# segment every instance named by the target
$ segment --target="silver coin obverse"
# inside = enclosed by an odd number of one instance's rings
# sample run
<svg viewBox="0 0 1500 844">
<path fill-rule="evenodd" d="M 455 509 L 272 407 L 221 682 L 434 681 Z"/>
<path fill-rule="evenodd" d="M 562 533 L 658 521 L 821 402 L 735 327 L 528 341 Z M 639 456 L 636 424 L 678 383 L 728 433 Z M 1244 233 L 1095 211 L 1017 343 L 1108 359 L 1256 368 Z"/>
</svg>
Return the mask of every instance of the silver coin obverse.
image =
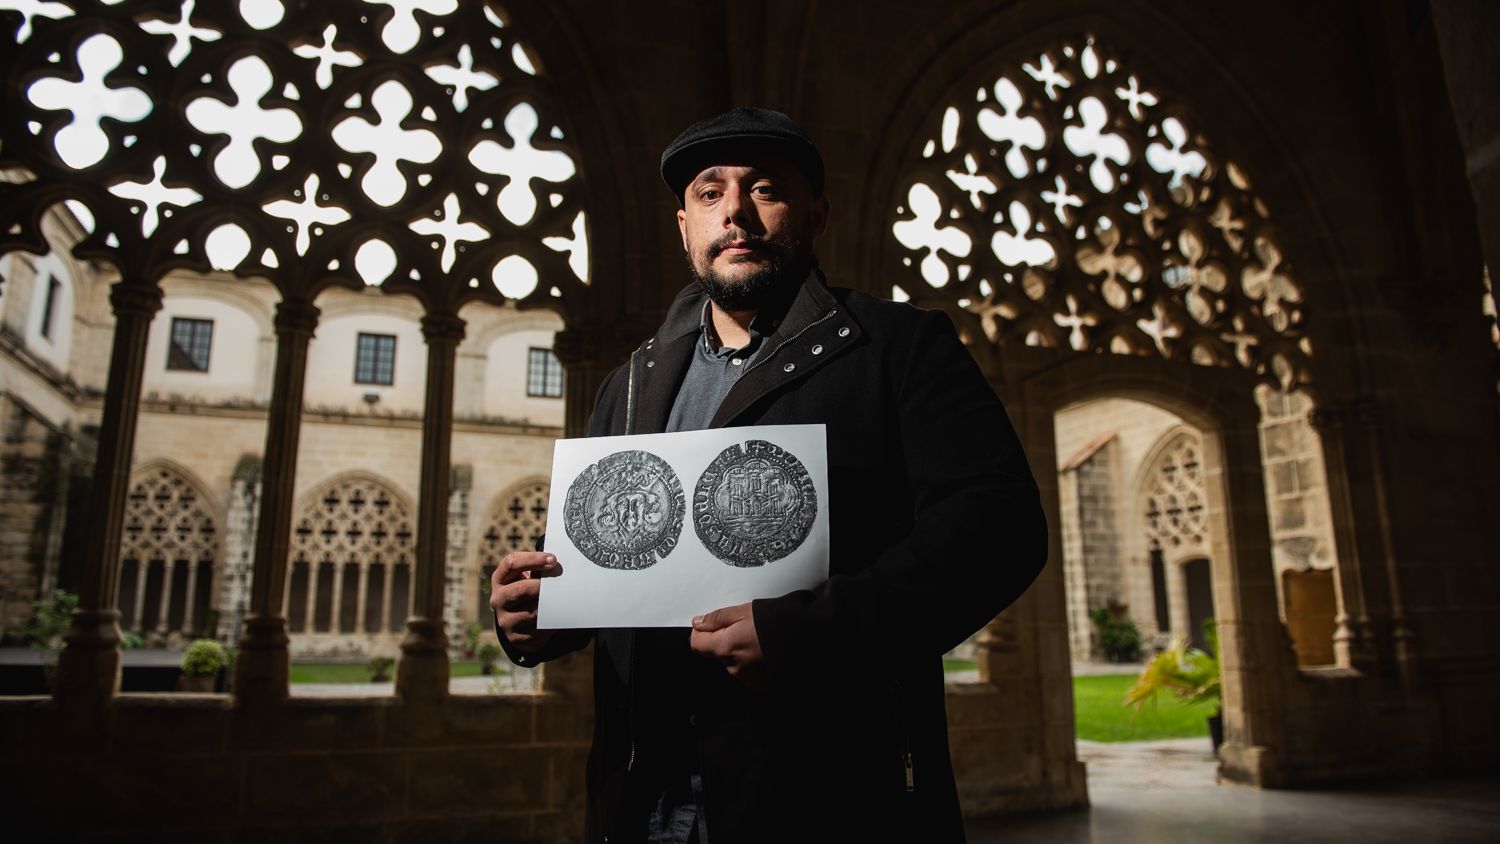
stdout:
<svg viewBox="0 0 1500 844">
<path fill-rule="evenodd" d="M 715 557 L 734 567 L 757 567 L 784 558 L 801 546 L 810 532 L 818 508 L 817 496 L 811 477 L 799 459 L 781 447 L 764 440 L 751 440 L 724 449 L 701 475 L 695 487 L 693 503 L 694 528 L 700 540 Z"/>
<path fill-rule="evenodd" d="M 673 552 L 679 541 L 685 515 L 685 499 L 681 483 L 669 465 L 658 456 L 645 451 L 633 450 L 611 453 L 585 468 L 570 484 L 565 501 L 564 528 L 571 542 L 586 558 L 600 567 L 617 570 L 643 570 Z"/>
</svg>

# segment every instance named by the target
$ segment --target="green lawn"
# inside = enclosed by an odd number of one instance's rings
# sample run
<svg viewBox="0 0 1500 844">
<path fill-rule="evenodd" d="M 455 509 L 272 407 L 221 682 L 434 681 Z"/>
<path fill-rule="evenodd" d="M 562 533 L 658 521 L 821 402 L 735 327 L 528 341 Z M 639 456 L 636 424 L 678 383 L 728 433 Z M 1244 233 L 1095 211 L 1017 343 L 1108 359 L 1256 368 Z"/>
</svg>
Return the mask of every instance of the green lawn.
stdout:
<svg viewBox="0 0 1500 844">
<path fill-rule="evenodd" d="M 320 683 L 327 684 L 350 683 L 370 683 L 370 671 L 364 662 L 352 663 L 343 662 L 337 663 L 297 662 L 291 666 L 291 683 Z M 450 677 L 467 677 L 481 675 L 480 663 L 476 660 L 460 660 L 450 663 Z M 390 675 L 394 678 L 395 669 L 393 668 Z"/>
<path fill-rule="evenodd" d="M 977 666 L 975 661 L 962 659 L 943 659 L 944 673 L 974 670 Z"/>
<path fill-rule="evenodd" d="M 1121 704 L 1125 691 L 1135 682 L 1135 674 L 1074 677 L 1076 732 L 1079 739 L 1106 742 L 1136 741 L 1158 739 L 1204 737 L 1208 735 L 1207 718 L 1212 712 L 1207 705 L 1188 705 L 1167 694 L 1159 695 L 1155 706 L 1148 705 L 1136 714 Z"/>
</svg>

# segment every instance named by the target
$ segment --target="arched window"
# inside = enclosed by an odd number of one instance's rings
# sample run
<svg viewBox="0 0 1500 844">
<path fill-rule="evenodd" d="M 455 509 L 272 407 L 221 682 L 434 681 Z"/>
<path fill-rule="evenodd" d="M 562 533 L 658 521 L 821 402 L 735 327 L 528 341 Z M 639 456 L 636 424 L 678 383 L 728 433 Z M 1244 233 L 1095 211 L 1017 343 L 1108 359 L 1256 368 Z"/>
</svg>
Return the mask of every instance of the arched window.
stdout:
<svg viewBox="0 0 1500 844">
<path fill-rule="evenodd" d="M 415 534 L 410 510 L 397 493 L 381 481 L 368 478 L 349 478 L 332 484 L 305 505 L 295 523 L 291 545 L 286 615 L 291 632 L 361 634 L 402 633 L 410 610 L 412 561 Z"/>
<path fill-rule="evenodd" d="M 910 279 L 894 290 L 896 297 L 955 306 L 975 314 L 992 342 L 1163 357 L 1201 364 L 1244 367 L 1285 388 L 1307 382 L 1311 347 L 1305 333 L 1302 287 L 1295 281 L 1265 204 L 1255 195 L 1248 174 L 1210 143 L 1188 109 L 1138 75 L 1127 58 L 1091 37 L 1079 37 L 976 76 L 964 95 L 934 115 L 919 156 L 914 153 L 894 208 L 892 228 Z"/>
<path fill-rule="evenodd" d="M 131 486 L 127 501 L 121 552 L 120 627 L 155 640 L 177 635 L 188 637 L 212 634 L 211 619 L 214 572 L 220 545 L 219 533 L 210 505 L 198 486 L 173 467 L 160 466 L 140 472 Z"/>
<path fill-rule="evenodd" d="M 1181 430 L 1161 447 L 1154 461 L 1146 471 L 1146 486 L 1141 504 L 1149 551 L 1159 551 L 1168 563 L 1178 562 L 1188 557 L 1208 557 L 1210 548 L 1207 519 L 1207 497 L 1203 482 L 1202 445 L 1197 435 Z"/>
<path fill-rule="evenodd" d="M 479 599 L 478 618 L 487 619 L 490 613 L 488 603 L 490 578 L 502 558 L 513 550 L 534 550 L 545 532 L 550 491 L 547 481 L 531 480 L 515 486 L 500 495 L 491 511 L 479 545 Z"/>
</svg>

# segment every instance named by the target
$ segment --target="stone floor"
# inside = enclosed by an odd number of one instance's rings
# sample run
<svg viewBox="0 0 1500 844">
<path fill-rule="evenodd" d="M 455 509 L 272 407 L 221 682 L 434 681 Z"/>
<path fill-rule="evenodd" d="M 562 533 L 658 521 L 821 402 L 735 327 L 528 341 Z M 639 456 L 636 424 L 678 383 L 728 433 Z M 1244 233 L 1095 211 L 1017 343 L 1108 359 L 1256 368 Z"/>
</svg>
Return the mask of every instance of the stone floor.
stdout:
<svg viewBox="0 0 1500 844">
<path fill-rule="evenodd" d="M 1500 841 L 1500 778 L 1431 780 L 1313 791 L 1263 790 L 1215 783 L 1215 760 L 1204 739 L 1113 744 L 1078 741 L 1079 756 L 1088 766 L 1091 809 L 1073 812 L 1011 817 L 969 822 L 968 833 L 970 844 L 1080 844 L 1087 841 L 1114 844 L 1231 844 L 1296 841 L 1422 844 Z"/>
</svg>

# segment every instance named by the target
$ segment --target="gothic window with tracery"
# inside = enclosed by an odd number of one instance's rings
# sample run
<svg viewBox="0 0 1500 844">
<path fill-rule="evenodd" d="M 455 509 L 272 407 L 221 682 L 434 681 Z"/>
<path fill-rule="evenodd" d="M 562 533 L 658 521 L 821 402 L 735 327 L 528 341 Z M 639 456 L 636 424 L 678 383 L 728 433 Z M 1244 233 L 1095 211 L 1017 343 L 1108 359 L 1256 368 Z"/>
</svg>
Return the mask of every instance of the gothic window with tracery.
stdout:
<svg viewBox="0 0 1500 844">
<path fill-rule="evenodd" d="M 479 545 L 480 587 L 479 618 L 484 619 L 490 615 L 488 604 L 490 578 L 502 558 L 513 550 L 534 551 L 545 532 L 550 488 L 546 481 L 529 481 L 512 488 L 501 495 L 491 513 Z"/>
<path fill-rule="evenodd" d="M 1161 551 L 1166 561 L 1177 561 L 1189 556 L 1208 556 L 1209 549 L 1206 507 L 1207 497 L 1204 489 L 1201 442 L 1198 437 L 1183 430 L 1175 435 L 1162 449 L 1149 470 L 1143 513 L 1150 551 Z"/>
<path fill-rule="evenodd" d="M 127 498 L 121 553 L 120 628 L 150 637 L 213 635 L 209 625 L 215 565 L 219 554 L 219 534 L 209 504 L 185 477 L 169 467 L 156 467 L 136 476 Z"/>
<path fill-rule="evenodd" d="M 294 525 L 290 553 L 286 615 L 291 632 L 396 633 L 403 631 L 410 608 L 412 558 L 415 536 L 411 514 L 394 491 L 379 481 L 360 478 L 338 482 L 306 505 Z"/>
<path fill-rule="evenodd" d="M 0 184 L 0 231 L 8 231 L 6 248 L 48 249 L 38 223 L 45 208 L 64 202 L 87 231 L 76 253 L 116 264 L 127 279 L 153 281 L 171 269 L 220 270 L 268 278 L 284 292 L 314 293 L 327 285 L 378 286 L 454 310 L 470 299 L 555 304 L 577 295 L 588 282 L 587 225 L 571 143 L 539 59 L 499 3 L 450 0 L 331 0 L 315 3 L 257 0 L 113 4 L 66 2 L 0 2 L 0 29 L 15 32 L 15 46 L 0 55 L 0 72 L 8 82 L 0 111 L 0 139 L 20 178 Z"/>
<path fill-rule="evenodd" d="M 1255 195 L 1248 173 L 1211 144 L 1189 109 L 1136 73 L 1127 57 L 1090 37 L 1078 37 L 975 77 L 963 97 L 932 117 L 924 144 L 896 198 L 892 230 L 911 279 L 893 291 L 897 298 L 959 307 L 976 315 L 990 341 L 1087 351 L 1158 356 L 1200 364 L 1243 367 L 1285 388 L 1307 382 L 1311 347 L 1305 332 L 1302 287 L 1295 280 L 1266 205 Z"/>
</svg>

